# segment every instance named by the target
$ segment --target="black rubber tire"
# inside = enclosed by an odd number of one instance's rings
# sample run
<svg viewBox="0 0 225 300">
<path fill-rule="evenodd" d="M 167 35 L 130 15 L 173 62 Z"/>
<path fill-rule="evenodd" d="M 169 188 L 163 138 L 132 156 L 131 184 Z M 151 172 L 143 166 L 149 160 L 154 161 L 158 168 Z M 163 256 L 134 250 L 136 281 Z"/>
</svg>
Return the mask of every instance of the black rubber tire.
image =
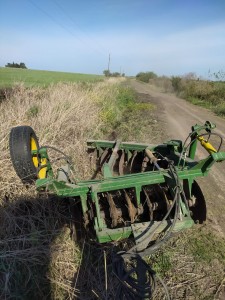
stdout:
<svg viewBox="0 0 225 300">
<path fill-rule="evenodd" d="M 11 129 L 9 140 L 9 144 L 11 160 L 14 168 L 17 174 L 24 183 L 30 183 L 37 179 L 37 168 L 34 164 L 32 159 L 31 146 L 31 138 L 33 138 L 37 144 L 37 148 L 39 148 L 38 140 L 34 131 L 30 126 L 18 126 Z"/>
</svg>

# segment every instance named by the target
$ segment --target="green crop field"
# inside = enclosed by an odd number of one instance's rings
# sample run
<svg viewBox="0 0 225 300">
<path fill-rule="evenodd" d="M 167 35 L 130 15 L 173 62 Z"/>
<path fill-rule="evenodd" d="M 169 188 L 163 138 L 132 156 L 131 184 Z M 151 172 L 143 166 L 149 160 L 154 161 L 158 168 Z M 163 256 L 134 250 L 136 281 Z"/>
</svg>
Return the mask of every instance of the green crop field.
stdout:
<svg viewBox="0 0 225 300">
<path fill-rule="evenodd" d="M 22 82 L 27 86 L 47 86 L 53 83 L 62 82 L 66 82 L 89 81 L 98 81 L 103 79 L 103 76 L 99 75 L 86 74 L 72 73 L 60 72 L 48 71 L 32 70 L 26 69 L 8 68 L 4 68 L 0 67 L 0 88 L 11 87 L 16 84 Z"/>
</svg>

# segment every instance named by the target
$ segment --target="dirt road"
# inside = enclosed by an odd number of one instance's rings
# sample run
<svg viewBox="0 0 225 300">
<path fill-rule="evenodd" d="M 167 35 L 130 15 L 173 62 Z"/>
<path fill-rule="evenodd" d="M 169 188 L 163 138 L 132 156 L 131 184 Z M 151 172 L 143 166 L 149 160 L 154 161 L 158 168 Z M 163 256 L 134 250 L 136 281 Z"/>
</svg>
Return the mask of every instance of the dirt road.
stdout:
<svg viewBox="0 0 225 300">
<path fill-rule="evenodd" d="M 193 105 L 182 99 L 178 98 L 174 95 L 167 94 L 159 92 L 155 88 L 148 84 L 141 83 L 136 81 L 131 81 L 131 85 L 137 92 L 150 95 L 151 100 L 158 108 L 157 110 L 159 125 L 163 127 L 165 135 L 169 139 L 179 139 L 184 141 L 191 130 L 191 126 L 197 124 L 204 124 L 206 120 L 216 124 L 217 127 L 216 132 L 222 136 L 224 141 L 222 149 L 225 152 L 225 119 L 218 117 L 207 109 Z M 207 206 L 207 221 L 221 236 L 225 237 L 225 162 L 218 163 L 213 166 L 209 176 L 198 180 L 206 200 Z M 200 158 L 207 156 L 207 152 L 200 146 L 198 147 L 197 156 Z"/>
</svg>

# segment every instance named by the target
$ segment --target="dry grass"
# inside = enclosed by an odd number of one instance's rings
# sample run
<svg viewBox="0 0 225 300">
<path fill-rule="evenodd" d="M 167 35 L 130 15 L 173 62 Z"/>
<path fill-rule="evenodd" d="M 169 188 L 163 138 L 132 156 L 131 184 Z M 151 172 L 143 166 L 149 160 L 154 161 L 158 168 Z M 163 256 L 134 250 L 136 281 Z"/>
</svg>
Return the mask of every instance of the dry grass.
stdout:
<svg viewBox="0 0 225 300">
<path fill-rule="evenodd" d="M 57 147 L 72 157 L 77 171 L 76 177 L 85 178 L 89 175 L 88 165 L 85 161 L 85 142 L 87 138 L 91 138 L 101 135 L 102 127 L 104 127 L 104 121 L 101 116 L 106 109 L 104 103 L 108 101 L 112 102 L 118 96 L 118 88 L 115 82 L 108 81 L 95 84 L 88 83 L 76 84 L 60 84 L 46 88 L 26 88 L 22 85 L 18 85 L 0 104 L 1 129 L 0 134 L 0 161 L 1 165 L 0 182 L 0 254 L 1 258 L 0 269 L 0 299 L 59 299 L 74 298 L 75 292 L 73 285 L 74 274 L 80 262 L 80 248 L 70 239 L 70 211 L 66 201 L 45 196 L 40 197 L 32 186 L 24 186 L 15 173 L 10 161 L 8 145 L 9 132 L 13 126 L 22 125 L 28 125 L 34 128 L 39 138 L 41 145 L 48 145 Z"/>
<path fill-rule="evenodd" d="M 79 263 L 79 248 L 71 240 L 69 236 L 70 231 L 65 224 L 68 213 L 67 208 L 63 202 L 57 199 L 42 199 L 39 197 L 23 197 L 19 198 L 13 203 L 8 204 L 0 211 L 1 223 L 1 228 L 0 235 L 1 239 L 0 248 L 1 249 L 0 282 L 0 299 L 51 299 L 57 299 L 56 295 L 62 299 L 69 295 L 72 295 L 71 286 L 73 275 Z"/>
<path fill-rule="evenodd" d="M 190 300 L 217 299 L 220 293 L 220 285 L 224 278 L 225 274 L 224 270 L 225 260 L 224 250 L 225 244 L 223 240 L 210 231 L 209 227 L 205 225 L 199 225 L 191 229 L 170 240 L 170 242 L 159 251 L 155 256 L 150 259 L 150 263 L 152 263 L 155 269 L 164 279 L 166 283 L 172 299 L 186 299 Z M 157 300 L 163 299 L 164 291 L 160 285 L 154 299 Z"/>
<path fill-rule="evenodd" d="M 22 85 L 17 86 L 12 94 L 6 100 L 1 103 L 0 119 L 1 119 L 0 145 L 1 159 L 1 169 L 0 180 L 1 184 L 0 191 L 1 196 L 11 193 L 19 187 L 18 194 L 22 187 L 20 182 L 12 169 L 9 156 L 8 139 L 10 130 L 13 126 L 22 125 L 29 125 L 35 130 L 39 138 L 41 145 L 45 145 L 54 146 L 64 151 L 72 157 L 78 171 L 78 177 L 86 177 L 87 169 L 82 164 L 86 139 L 100 135 L 104 123 L 101 117 L 101 113 L 104 109 L 104 102 L 111 101 L 116 97 L 118 92 L 117 88 L 114 84 L 101 82 L 96 84 L 59 84 L 55 86 L 51 86 L 46 89 L 36 88 L 27 89 Z"/>
</svg>

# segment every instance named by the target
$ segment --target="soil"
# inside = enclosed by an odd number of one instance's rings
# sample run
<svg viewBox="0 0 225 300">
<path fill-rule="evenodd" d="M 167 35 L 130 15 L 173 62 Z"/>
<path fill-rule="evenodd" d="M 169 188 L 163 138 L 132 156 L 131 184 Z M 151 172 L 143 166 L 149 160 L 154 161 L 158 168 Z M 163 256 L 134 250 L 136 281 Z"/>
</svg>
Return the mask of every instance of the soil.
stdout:
<svg viewBox="0 0 225 300">
<path fill-rule="evenodd" d="M 221 150 L 225 152 L 225 119 L 215 115 L 215 114 L 208 109 L 196 106 L 171 94 L 166 94 L 158 91 L 156 87 L 133 80 L 129 82 L 139 95 L 142 94 L 144 99 L 149 99 L 157 108 L 155 111 L 156 117 L 158 124 L 163 130 L 162 138 L 161 142 L 165 141 L 165 139 L 181 139 L 183 142 L 191 131 L 191 126 L 198 124 L 204 124 L 207 120 L 217 125 L 215 131 L 223 138 L 223 145 Z M 207 206 L 207 225 L 213 228 L 218 235 L 225 237 L 225 162 L 220 163 L 216 163 L 212 168 L 209 175 L 205 178 L 198 179 L 198 182 L 202 190 L 206 200 Z M 197 152 L 197 156 L 200 160 L 208 155 L 204 148 L 199 145 Z M 220 297 L 216 299 L 225 299 L 225 287 L 223 292 L 221 289 Z M 218 145 L 218 141 L 212 139 L 213 144 Z"/>
</svg>

